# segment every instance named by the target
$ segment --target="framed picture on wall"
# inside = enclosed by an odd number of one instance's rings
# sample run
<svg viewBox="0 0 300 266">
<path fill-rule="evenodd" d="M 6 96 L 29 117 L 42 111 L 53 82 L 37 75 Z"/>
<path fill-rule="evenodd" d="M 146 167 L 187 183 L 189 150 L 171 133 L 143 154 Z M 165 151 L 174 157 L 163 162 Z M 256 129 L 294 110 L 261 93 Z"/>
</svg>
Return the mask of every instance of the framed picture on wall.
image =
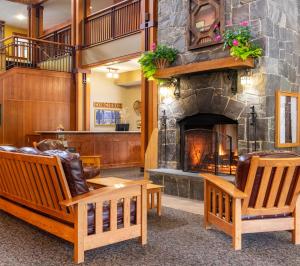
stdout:
<svg viewBox="0 0 300 266">
<path fill-rule="evenodd" d="M 300 146 L 300 94 L 292 92 L 285 92 L 277 91 L 276 94 L 276 136 L 275 140 L 276 144 L 276 147 L 291 147 Z"/>
<path fill-rule="evenodd" d="M 94 106 L 94 121 L 95 126 L 116 126 L 114 125 L 121 123 L 121 119 L 122 103 L 118 103 L 100 102 L 94 102 L 93 106 Z"/>
<path fill-rule="evenodd" d="M 119 123 L 120 123 L 121 117 L 121 109 L 117 109 L 113 110 L 109 109 L 95 109 L 95 126 L 114 126 Z"/>
</svg>

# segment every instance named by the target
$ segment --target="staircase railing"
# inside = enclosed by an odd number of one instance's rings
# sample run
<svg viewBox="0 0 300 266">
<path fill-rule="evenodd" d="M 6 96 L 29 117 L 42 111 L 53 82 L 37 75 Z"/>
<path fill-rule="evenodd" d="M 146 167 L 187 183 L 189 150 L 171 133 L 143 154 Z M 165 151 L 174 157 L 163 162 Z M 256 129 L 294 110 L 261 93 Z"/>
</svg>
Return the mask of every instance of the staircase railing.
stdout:
<svg viewBox="0 0 300 266">
<path fill-rule="evenodd" d="M 141 0 L 127 0 L 129 1 L 124 1 L 89 16 L 85 20 L 85 27 L 84 34 L 85 46 L 87 47 L 103 43 L 117 39 L 136 33 L 140 31 L 141 17 Z"/>
<path fill-rule="evenodd" d="M 25 37 L 14 35 L 0 41 L 0 70 L 5 71 L 9 69 L 14 67 L 37 68 L 41 69 L 65 72 L 73 72 L 74 56 L 74 47 L 69 45 L 48 41 Z"/>
</svg>

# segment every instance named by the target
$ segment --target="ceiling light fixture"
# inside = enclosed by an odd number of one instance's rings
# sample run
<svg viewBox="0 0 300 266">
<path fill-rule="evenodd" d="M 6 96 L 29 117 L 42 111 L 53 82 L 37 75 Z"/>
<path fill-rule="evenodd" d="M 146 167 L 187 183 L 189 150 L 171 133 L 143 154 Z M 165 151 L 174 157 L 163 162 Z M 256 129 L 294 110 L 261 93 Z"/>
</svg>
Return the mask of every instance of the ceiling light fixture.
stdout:
<svg viewBox="0 0 300 266">
<path fill-rule="evenodd" d="M 106 77 L 112 79 L 110 78 L 116 79 L 120 78 L 119 77 L 118 69 L 112 68 L 107 68 L 108 72 L 107 71 Z"/>
<path fill-rule="evenodd" d="M 26 18 L 27 17 L 22 14 L 19 14 L 15 16 L 18 20 L 25 20 Z"/>
</svg>

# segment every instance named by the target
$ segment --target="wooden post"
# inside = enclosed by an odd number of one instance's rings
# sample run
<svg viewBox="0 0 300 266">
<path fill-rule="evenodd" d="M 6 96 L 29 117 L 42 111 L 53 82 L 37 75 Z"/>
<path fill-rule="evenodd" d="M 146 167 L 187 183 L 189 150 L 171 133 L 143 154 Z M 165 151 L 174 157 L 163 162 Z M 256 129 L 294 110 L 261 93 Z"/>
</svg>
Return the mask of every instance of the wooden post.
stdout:
<svg viewBox="0 0 300 266">
<path fill-rule="evenodd" d="M 137 210 L 140 211 L 141 211 L 141 244 L 144 245 L 147 243 L 147 209 L 148 205 L 147 196 L 147 191 L 146 184 L 143 184 L 141 190 L 142 190 L 141 201 L 141 210 Z"/>
<path fill-rule="evenodd" d="M 85 123 L 85 130 L 90 130 L 90 104 L 91 86 L 91 76 L 90 74 L 86 74 L 86 81 L 84 93 L 85 102 L 84 106 L 85 112 L 85 119 L 84 117 Z"/>
<path fill-rule="evenodd" d="M 84 231 L 84 227 L 86 223 L 84 219 L 87 219 L 85 204 L 80 203 L 76 205 L 75 206 L 75 213 L 74 236 L 74 259 L 75 263 L 80 263 L 84 262 L 84 236 L 85 238 Z"/>
<path fill-rule="evenodd" d="M 292 240 L 294 244 L 300 244 L 300 197 L 298 194 L 295 209 L 293 214 L 294 220 L 294 230 L 292 232 Z"/>
<path fill-rule="evenodd" d="M 151 136 L 152 131 L 157 128 L 158 120 L 158 88 L 156 82 L 150 82 L 143 77 L 142 78 L 141 88 L 142 102 L 142 111 L 141 118 L 142 116 L 141 143 L 141 148 L 142 158 L 143 164 L 146 149 Z M 158 5 L 158 0 L 142 0 L 141 5 L 141 15 L 142 41 L 141 45 L 142 51 L 146 51 L 150 49 L 151 43 L 157 42 L 157 27 Z"/>
<path fill-rule="evenodd" d="M 241 226 L 241 199 L 233 199 L 233 218 L 232 216 L 233 222 L 232 234 L 233 248 L 236 250 L 241 250 L 241 233 L 242 235 Z"/>
<path fill-rule="evenodd" d="M 85 120 L 86 115 L 85 112 L 85 104 L 87 97 L 85 94 L 86 90 L 85 89 L 85 81 L 83 78 L 83 73 L 85 73 L 81 68 L 82 64 L 81 63 L 81 50 L 80 50 L 83 45 L 83 28 L 86 11 L 85 12 L 86 6 L 84 0 L 71 0 L 71 12 L 72 16 L 71 23 L 71 43 L 75 48 L 75 70 L 76 92 L 76 130 L 87 130 Z"/>
<path fill-rule="evenodd" d="M 44 7 L 38 4 L 36 5 L 29 5 L 28 8 L 28 36 L 32 38 L 37 38 L 41 35 L 43 34 L 43 13 Z"/>
</svg>

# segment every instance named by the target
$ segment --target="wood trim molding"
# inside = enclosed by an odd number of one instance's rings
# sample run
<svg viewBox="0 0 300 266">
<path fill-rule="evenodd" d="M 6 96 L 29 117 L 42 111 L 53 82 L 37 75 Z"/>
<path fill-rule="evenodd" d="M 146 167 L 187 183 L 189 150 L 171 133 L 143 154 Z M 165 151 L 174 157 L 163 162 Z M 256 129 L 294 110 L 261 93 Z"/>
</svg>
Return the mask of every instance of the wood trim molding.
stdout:
<svg viewBox="0 0 300 266">
<path fill-rule="evenodd" d="M 83 69 L 91 68 L 100 66 L 113 61 L 116 62 L 114 61 L 124 62 L 138 57 L 141 56 L 142 52 L 137 52 L 137 53 L 126 55 L 120 57 L 112 58 L 106 60 L 100 61 L 93 63 L 85 65 L 82 66 Z"/>
</svg>

